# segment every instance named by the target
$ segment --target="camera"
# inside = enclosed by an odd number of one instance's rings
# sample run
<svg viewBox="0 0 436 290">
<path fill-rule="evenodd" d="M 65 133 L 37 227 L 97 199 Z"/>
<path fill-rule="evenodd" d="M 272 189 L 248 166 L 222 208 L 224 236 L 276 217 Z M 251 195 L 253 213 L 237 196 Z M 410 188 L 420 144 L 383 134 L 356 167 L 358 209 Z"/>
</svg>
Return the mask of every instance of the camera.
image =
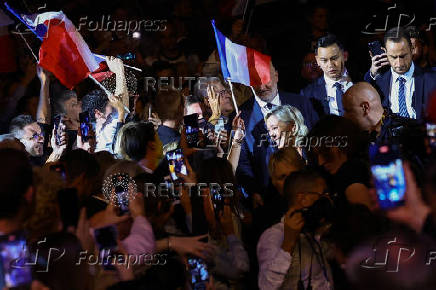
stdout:
<svg viewBox="0 0 436 290">
<path fill-rule="evenodd" d="M 305 222 L 303 229 L 304 232 L 313 232 L 322 225 L 328 222 L 333 220 L 335 210 L 335 206 L 333 201 L 329 197 L 322 196 L 311 206 L 299 210 L 296 212 L 301 212 L 303 218 Z"/>
</svg>

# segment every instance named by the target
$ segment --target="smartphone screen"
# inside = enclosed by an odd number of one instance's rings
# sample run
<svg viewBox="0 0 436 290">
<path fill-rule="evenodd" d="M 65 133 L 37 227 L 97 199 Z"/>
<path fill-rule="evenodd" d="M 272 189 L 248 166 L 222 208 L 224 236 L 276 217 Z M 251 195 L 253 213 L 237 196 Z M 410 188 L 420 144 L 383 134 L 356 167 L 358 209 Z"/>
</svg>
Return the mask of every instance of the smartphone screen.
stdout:
<svg viewBox="0 0 436 290">
<path fill-rule="evenodd" d="M 94 230 L 94 234 L 97 245 L 99 249 L 99 253 L 104 269 L 109 270 L 116 270 L 112 263 L 114 255 L 118 249 L 117 240 L 117 235 L 118 235 L 116 227 L 113 225 Z"/>
<path fill-rule="evenodd" d="M 218 134 L 223 130 L 225 130 L 225 122 L 223 118 L 219 118 L 216 123 L 214 129 L 215 133 Z"/>
<path fill-rule="evenodd" d="M 382 146 L 372 145 L 370 148 L 371 170 L 373 176 L 377 194 L 378 203 L 382 209 L 390 209 L 404 204 L 404 197 L 406 189 L 406 185 L 403 167 L 403 163 L 399 155 L 398 150 L 386 145 Z"/>
<path fill-rule="evenodd" d="M 378 41 L 374 41 L 369 43 L 368 42 L 368 47 L 371 52 L 373 56 L 380 55 L 384 53 L 383 49 L 381 47 L 381 43 Z"/>
<path fill-rule="evenodd" d="M 26 253 L 27 253 L 26 242 L 24 238 L 19 238 L 15 240 L 10 239 L 15 236 L 8 236 L 9 240 L 0 242 L 0 255 L 1 263 L 2 279 L 1 283 L 2 287 L 12 288 L 26 285 L 30 285 L 32 281 L 31 268 L 29 265 L 26 265 L 27 258 Z"/>
<path fill-rule="evenodd" d="M 187 141 L 189 147 L 194 147 L 198 146 L 199 140 L 198 136 L 199 130 L 198 115 L 199 114 L 195 113 L 193 114 L 184 116 L 184 120 L 185 130 Z"/>
<path fill-rule="evenodd" d="M 212 186 L 211 191 L 212 201 L 213 203 L 215 214 L 218 216 L 220 212 L 222 212 L 224 209 L 224 199 L 221 193 L 221 190 L 213 187 Z"/>
<path fill-rule="evenodd" d="M 202 259 L 198 258 L 189 258 L 188 261 L 188 265 L 191 277 L 191 279 L 192 289 L 195 290 L 206 289 L 206 285 L 209 280 L 209 275 L 206 263 Z"/>
<path fill-rule="evenodd" d="M 126 192 L 122 186 L 116 186 L 115 189 L 115 194 L 116 192 L 118 202 L 119 210 L 120 215 L 125 215 L 123 214 L 129 213 L 129 198 L 128 192 Z"/>
<path fill-rule="evenodd" d="M 89 139 L 91 126 L 90 121 L 90 116 L 88 111 L 87 111 L 79 114 L 80 127 L 82 139 L 83 141 L 87 141 Z"/>
<path fill-rule="evenodd" d="M 54 118 L 54 130 L 56 146 L 60 144 L 60 138 L 59 129 L 61 121 L 62 116 L 60 115 L 56 115 Z"/>
<path fill-rule="evenodd" d="M 185 175 L 187 175 L 187 171 L 186 166 L 184 162 L 184 157 L 181 149 L 175 149 L 177 150 L 170 151 L 166 153 L 166 157 L 168 161 L 169 167 L 170 175 L 173 181 L 176 181 L 180 178 L 175 174 L 177 173 L 181 173 Z"/>
</svg>

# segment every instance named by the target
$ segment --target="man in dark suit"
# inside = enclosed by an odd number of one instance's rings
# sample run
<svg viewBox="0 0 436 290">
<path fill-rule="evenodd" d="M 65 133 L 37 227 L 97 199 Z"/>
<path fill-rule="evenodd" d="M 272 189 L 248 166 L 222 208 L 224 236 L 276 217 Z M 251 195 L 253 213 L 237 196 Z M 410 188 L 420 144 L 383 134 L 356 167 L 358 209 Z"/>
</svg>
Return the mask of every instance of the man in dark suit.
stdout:
<svg viewBox="0 0 436 290">
<path fill-rule="evenodd" d="M 330 34 L 318 39 L 315 51 L 317 63 L 323 72 L 323 76 L 320 77 L 303 89 L 301 90 L 300 94 L 309 98 L 318 114 L 320 117 L 327 114 L 343 115 L 342 97 L 346 90 L 353 85 L 346 68 L 345 65 L 348 55 L 344 50 L 343 46 L 334 35 Z"/>
<path fill-rule="evenodd" d="M 412 61 L 412 44 L 408 33 L 402 27 L 396 27 L 385 33 L 384 42 L 386 53 L 380 55 L 372 56 L 372 66 L 365 76 L 365 81 L 369 82 L 374 85 L 381 95 L 383 106 L 390 109 L 394 113 L 398 114 L 402 117 L 420 120 L 424 118 L 424 115 L 428 97 L 436 88 L 436 74 L 422 69 Z M 379 73 L 380 68 L 389 64 L 391 68 L 384 73 Z"/>
<path fill-rule="evenodd" d="M 271 79 L 269 83 L 259 86 L 253 88 L 253 96 L 240 107 L 241 117 L 244 121 L 246 130 L 246 135 L 244 143 L 242 145 L 239 162 L 236 174 L 239 182 L 252 197 L 255 205 L 262 205 L 261 195 L 264 194 L 269 182 L 268 164 L 269 158 L 275 149 L 270 141 L 264 119 L 267 113 L 271 111 L 274 107 L 284 105 L 290 105 L 295 107 L 300 110 L 304 118 L 306 126 L 310 129 L 318 119 L 318 117 L 308 99 L 302 96 L 281 91 L 277 89 L 278 73 L 271 63 Z"/>
</svg>

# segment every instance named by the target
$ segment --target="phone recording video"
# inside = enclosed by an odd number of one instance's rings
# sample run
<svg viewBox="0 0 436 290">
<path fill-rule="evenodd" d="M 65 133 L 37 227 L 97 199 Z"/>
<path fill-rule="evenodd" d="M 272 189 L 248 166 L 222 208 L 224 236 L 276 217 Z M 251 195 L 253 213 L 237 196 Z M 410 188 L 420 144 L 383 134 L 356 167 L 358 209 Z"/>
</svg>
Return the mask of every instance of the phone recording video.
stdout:
<svg viewBox="0 0 436 290">
<path fill-rule="evenodd" d="M 207 283 L 209 280 L 209 275 L 206 263 L 202 259 L 198 258 L 189 258 L 188 261 L 188 265 L 191 277 L 191 281 L 192 287 L 193 290 L 201 290 L 206 289 L 207 285 Z"/>
<path fill-rule="evenodd" d="M 122 215 L 129 213 L 129 196 L 128 192 L 125 191 L 123 187 L 119 185 L 115 187 L 115 191 L 117 198 L 119 210 L 119 214 Z"/>
<path fill-rule="evenodd" d="M 10 238 L 14 236 L 8 236 L 6 240 L 1 242 L 0 244 L 1 272 L 2 270 L 1 280 L 2 278 L 1 285 L 2 289 L 7 288 L 13 288 L 28 285 L 30 285 L 32 281 L 31 268 L 30 266 L 26 265 L 27 257 L 26 259 L 27 248 L 25 239 L 19 238 L 13 240 Z"/>
<path fill-rule="evenodd" d="M 224 209 L 224 198 L 221 193 L 221 190 L 218 188 L 212 187 L 211 190 L 212 203 L 213 203 L 215 213 L 217 216 L 218 218 L 219 213 L 221 213 Z"/>
<path fill-rule="evenodd" d="M 88 141 L 88 140 L 90 136 L 91 124 L 90 119 L 90 115 L 88 111 L 86 111 L 79 114 L 80 127 L 82 139 L 84 142 Z"/>
<path fill-rule="evenodd" d="M 391 209 L 403 205 L 406 188 L 405 176 L 404 174 L 403 163 L 401 159 L 397 148 L 384 145 L 383 146 L 371 145 L 370 150 L 371 171 L 373 176 L 377 194 L 377 197 L 380 208 L 385 209 Z"/>
<path fill-rule="evenodd" d="M 429 146 L 434 150 L 436 150 L 436 124 L 431 123 L 427 123 L 426 126 L 427 135 Z"/>
<path fill-rule="evenodd" d="M 380 41 L 373 41 L 368 43 L 368 47 L 370 51 L 371 52 L 373 57 L 377 55 L 380 55 L 384 53 L 384 49 L 383 51 Z"/>
<path fill-rule="evenodd" d="M 179 173 L 183 173 L 181 174 L 187 175 L 187 171 L 186 166 L 184 161 L 184 157 L 181 149 L 175 149 L 177 150 L 173 150 L 166 153 L 166 157 L 168 161 L 170 174 L 172 181 L 176 181 L 180 178 L 175 174 Z"/>
<path fill-rule="evenodd" d="M 56 145 L 60 145 L 61 141 L 60 140 L 60 127 L 62 116 L 63 115 L 56 115 L 54 118 L 54 127 L 55 141 Z"/>
<path fill-rule="evenodd" d="M 197 147 L 199 143 L 199 132 L 198 113 L 188 115 L 184 116 L 184 121 L 186 137 L 188 146 L 192 148 L 193 147 Z"/>
<path fill-rule="evenodd" d="M 117 228 L 113 225 L 102 228 L 96 229 L 95 228 L 94 233 L 95 238 L 99 251 L 99 256 L 102 262 L 103 266 L 105 270 L 117 270 L 112 263 L 114 255 L 118 251 L 117 237 L 118 233 L 117 232 Z"/>
<path fill-rule="evenodd" d="M 214 127 L 214 130 L 216 134 L 218 134 L 222 131 L 225 130 L 225 122 L 223 118 L 219 118 L 217 121 L 217 122 Z"/>
</svg>

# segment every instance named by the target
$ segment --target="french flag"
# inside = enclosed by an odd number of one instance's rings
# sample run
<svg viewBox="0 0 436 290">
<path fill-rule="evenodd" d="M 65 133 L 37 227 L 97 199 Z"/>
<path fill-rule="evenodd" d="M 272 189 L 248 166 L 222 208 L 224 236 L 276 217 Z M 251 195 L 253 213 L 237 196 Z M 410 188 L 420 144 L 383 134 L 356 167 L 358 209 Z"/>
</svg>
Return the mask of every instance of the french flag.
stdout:
<svg viewBox="0 0 436 290">
<path fill-rule="evenodd" d="M 39 65 L 45 69 L 53 73 L 58 80 L 65 86 L 70 89 L 79 83 L 91 73 L 97 70 L 101 61 L 97 60 L 80 34 L 76 29 L 72 22 L 66 17 L 64 13 L 60 12 L 48 12 L 40 14 L 36 17 L 34 24 L 37 28 L 38 35 L 43 38 L 39 53 Z M 40 31 L 46 32 L 44 34 L 40 34 Z"/>
<path fill-rule="evenodd" d="M 270 79 L 270 71 L 271 57 L 263 54 L 253 49 L 234 43 L 226 37 L 216 28 L 214 20 L 211 20 L 215 35 L 218 51 L 220 58 L 222 72 L 225 79 L 230 79 L 230 81 L 243 84 L 247 86 L 257 86 L 269 83 Z"/>
</svg>

